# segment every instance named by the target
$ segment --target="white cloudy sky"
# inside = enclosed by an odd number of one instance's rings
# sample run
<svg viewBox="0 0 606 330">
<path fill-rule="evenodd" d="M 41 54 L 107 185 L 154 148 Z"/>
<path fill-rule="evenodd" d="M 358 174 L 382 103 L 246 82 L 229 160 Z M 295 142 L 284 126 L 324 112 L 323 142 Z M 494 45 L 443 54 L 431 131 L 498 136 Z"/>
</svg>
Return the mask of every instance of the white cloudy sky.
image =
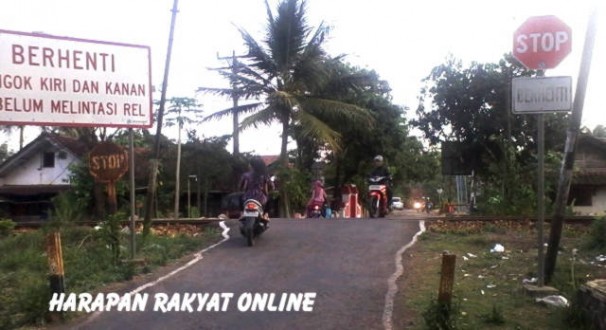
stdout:
<svg viewBox="0 0 606 330">
<path fill-rule="evenodd" d="M 556 15 L 573 29 L 573 51 L 556 69 L 548 71 L 546 75 L 570 75 L 576 83 L 591 0 L 511 0 L 507 1 L 441 0 L 408 1 L 396 0 L 307 0 L 310 25 L 316 26 L 322 21 L 331 26 L 332 30 L 326 48 L 333 55 L 348 53 L 348 61 L 356 65 L 376 70 L 382 78 L 390 83 L 395 104 L 415 108 L 421 79 L 450 54 L 467 61 L 497 62 L 504 53 L 511 51 L 514 31 L 530 16 Z M 172 4 L 174 0 L 3 0 L 0 4 L 0 29 L 28 32 L 42 32 L 53 35 L 151 46 L 152 52 L 152 82 L 159 87 L 162 82 Z M 216 55 L 225 56 L 245 52 L 240 36 L 234 25 L 242 27 L 261 40 L 266 17 L 265 0 L 180 0 L 176 28 L 168 91 L 169 96 L 195 96 L 194 90 L 200 86 L 226 87 L 227 83 L 207 68 L 224 65 Z M 606 29 L 600 20 L 582 124 L 591 127 L 606 123 L 600 95 L 604 95 L 606 67 Z M 276 153 L 279 149 L 278 130 L 270 128 L 259 131 L 250 130 L 242 136 L 242 150 L 263 153 Z M 230 120 L 223 121 L 202 125 L 197 130 L 207 136 L 230 133 Z M 208 113 L 228 107 L 207 96 L 198 97 Z M 166 129 L 165 134 L 175 137 L 176 133 Z M 273 8 L 278 0 L 268 0 Z M 599 3 L 601 13 L 605 7 Z"/>
</svg>

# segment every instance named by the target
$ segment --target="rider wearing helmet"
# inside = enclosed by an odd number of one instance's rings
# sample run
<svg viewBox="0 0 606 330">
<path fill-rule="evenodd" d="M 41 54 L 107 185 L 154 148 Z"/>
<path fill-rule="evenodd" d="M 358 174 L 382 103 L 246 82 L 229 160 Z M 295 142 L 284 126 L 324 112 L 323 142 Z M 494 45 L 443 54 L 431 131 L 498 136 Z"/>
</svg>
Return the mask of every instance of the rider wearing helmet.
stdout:
<svg viewBox="0 0 606 330">
<path fill-rule="evenodd" d="M 388 168 L 384 163 L 384 159 L 382 155 L 378 155 L 374 157 L 373 162 L 374 167 L 370 174 L 370 177 L 382 176 L 387 178 L 386 182 L 388 205 L 389 208 L 391 208 L 391 203 L 392 195 L 391 184 L 392 178 Z"/>
</svg>

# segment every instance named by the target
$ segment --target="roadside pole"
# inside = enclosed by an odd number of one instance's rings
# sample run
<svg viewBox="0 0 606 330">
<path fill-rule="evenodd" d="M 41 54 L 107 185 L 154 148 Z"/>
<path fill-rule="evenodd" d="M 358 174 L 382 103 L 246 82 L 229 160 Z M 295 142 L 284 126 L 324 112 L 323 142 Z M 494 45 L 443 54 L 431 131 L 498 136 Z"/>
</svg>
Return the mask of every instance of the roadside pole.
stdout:
<svg viewBox="0 0 606 330">
<path fill-rule="evenodd" d="M 131 206 L 130 219 L 130 253 L 131 259 L 135 259 L 135 233 L 136 229 L 135 220 L 136 199 L 135 192 L 135 171 L 134 148 L 134 142 L 133 129 L 129 127 L 129 144 L 130 162 L 129 166 L 130 170 L 129 177 L 130 175 L 130 202 Z"/>
<path fill-rule="evenodd" d="M 582 117 L 585 95 L 591 64 L 596 35 L 598 16 L 597 8 L 594 7 L 588 22 L 579 74 L 571 117 L 568 128 L 563 160 L 561 164 L 557 193 L 554 207 L 555 209 L 551 226 L 549 242 L 545 263 L 545 271 L 547 282 L 549 282 L 555 270 L 558 251 L 563 225 L 565 209 L 569 194 L 570 184 L 572 180 L 576 140 L 577 139 Z"/>
<path fill-rule="evenodd" d="M 537 122 L 538 130 L 537 128 L 538 142 L 538 181 L 537 185 L 538 215 L 538 286 L 541 287 L 544 285 L 544 223 L 545 217 L 544 194 L 544 150 L 545 146 L 544 127 L 544 113 L 537 114 Z"/>
<path fill-rule="evenodd" d="M 46 251 L 49 267 L 49 281 L 51 293 L 55 293 L 60 294 L 65 292 L 64 279 L 64 271 L 62 251 L 60 231 L 56 230 L 46 235 Z M 60 320 L 63 316 L 61 312 L 50 313 L 53 320 Z"/>
<path fill-rule="evenodd" d="M 572 106 L 572 83 L 570 77 L 544 77 L 544 70 L 556 67 L 572 50 L 572 31 L 565 23 L 555 16 L 536 16 L 528 19 L 514 32 L 513 45 L 513 56 L 528 69 L 537 71 L 537 76 L 533 78 L 525 77 L 517 77 L 512 79 L 512 112 L 518 114 L 536 114 L 537 132 L 537 194 L 538 236 L 537 240 L 538 258 L 538 287 L 544 286 L 545 280 L 544 238 L 545 201 L 544 196 L 544 173 L 545 113 L 552 113 L 560 111 L 570 111 Z"/>
</svg>

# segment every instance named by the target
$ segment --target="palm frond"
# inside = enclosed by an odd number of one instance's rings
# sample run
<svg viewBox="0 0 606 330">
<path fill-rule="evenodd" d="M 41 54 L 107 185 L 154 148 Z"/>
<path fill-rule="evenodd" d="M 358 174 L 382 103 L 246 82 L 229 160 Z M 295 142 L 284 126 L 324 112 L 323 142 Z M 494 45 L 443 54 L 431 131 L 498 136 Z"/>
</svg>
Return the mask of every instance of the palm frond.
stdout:
<svg viewBox="0 0 606 330">
<path fill-rule="evenodd" d="M 278 71 L 272 58 L 254 38 L 246 31 L 242 29 L 239 29 L 241 35 L 245 43 L 248 48 L 248 54 L 247 58 L 251 63 L 250 65 L 257 68 L 269 76 Z"/>
<path fill-rule="evenodd" d="M 340 142 L 341 136 L 338 132 L 334 130 L 322 120 L 307 112 L 297 112 L 295 119 L 301 129 L 301 134 L 306 137 L 310 137 L 324 144 L 326 144 L 334 151 L 340 151 L 341 147 Z"/>
<path fill-rule="evenodd" d="M 269 125 L 275 121 L 276 117 L 275 113 L 271 107 L 267 107 L 247 117 L 241 122 L 240 127 L 240 131 L 248 128 L 253 127 L 257 128 L 261 124 L 265 125 Z"/>
<path fill-rule="evenodd" d="M 222 88 L 202 87 L 198 87 L 196 90 L 197 93 L 203 93 L 218 96 L 224 96 L 228 97 L 232 95 L 232 91 L 234 91 L 230 88 Z"/>
<path fill-rule="evenodd" d="M 249 104 L 241 105 L 235 108 L 231 107 L 223 110 L 218 111 L 208 116 L 204 117 L 202 121 L 206 122 L 207 121 L 215 120 L 219 120 L 229 116 L 233 115 L 234 111 L 240 114 L 244 114 L 252 112 L 256 110 L 264 104 L 260 102 L 256 102 L 258 103 L 253 103 Z"/>
<path fill-rule="evenodd" d="M 306 97 L 300 103 L 304 112 L 307 112 L 315 116 L 334 122 L 347 122 L 356 125 L 363 125 L 369 127 L 373 127 L 375 123 L 374 117 L 372 115 L 367 109 L 355 105 L 334 100 Z"/>
</svg>

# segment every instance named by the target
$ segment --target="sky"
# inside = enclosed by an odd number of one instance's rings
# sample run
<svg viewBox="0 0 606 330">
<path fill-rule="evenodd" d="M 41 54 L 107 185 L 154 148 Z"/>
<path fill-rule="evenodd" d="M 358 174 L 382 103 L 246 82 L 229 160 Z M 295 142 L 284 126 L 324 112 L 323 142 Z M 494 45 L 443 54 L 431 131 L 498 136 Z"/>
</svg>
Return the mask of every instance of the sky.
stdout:
<svg viewBox="0 0 606 330">
<path fill-rule="evenodd" d="M 391 85 L 394 104 L 413 109 L 407 116 L 412 118 L 423 79 L 450 54 L 468 64 L 472 62 L 495 63 L 512 50 L 514 31 L 531 16 L 556 15 L 573 30 L 572 51 L 555 69 L 547 70 L 546 76 L 572 76 L 573 87 L 577 82 L 587 22 L 594 1 L 600 14 L 583 116 L 582 125 L 592 128 L 599 124 L 606 125 L 601 96 L 606 85 L 606 28 L 603 23 L 604 7 L 599 0 L 512 0 L 508 1 L 442 0 L 408 1 L 394 0 L 307 0 L 308 23 L 316 27 L 322 22 L 332 28 L 324 47 L 330 55 L 348 54 L 344 60 L 358 67 L 374 70 Z M 150 46 L 152 60 L 152 84 L 159 89 L 163 78 L 173 0 L 5 0 L 0 3 L 0 29 L 27 32 L 42 32 L 51 35 Z M 226 62 L 218 58 L 246 52 L 237 27 L 247 30 L 258 40 L 263 40 L 266 21 L 265 0 L 179 0 L 167 92 L 168 97 L 196 97 L 207 114 L 230 107 L 230 100 L 194 93 L 198 87 L 228 87 L 228 82 L 209 69 L 224 66 Z M 241 136 L 241 150 L 264 154 L 278 154 L 280 145 L 279 130 L 276 126 L 246 130 Z M 199 125 L 196 130 L 205 137 L 231 134 L 231 119 L 226 119 Z M 16 148 L 17 133 L 4 138 L 12 149 Z M 175 139 L 177 135 L 175 127 L 162 129 L 164 134 Z M 38 128 L 29 128 L 26 143 L 37 136 Z M 268 0 L 273 10 L 278 0 Z"/>
</svg>

